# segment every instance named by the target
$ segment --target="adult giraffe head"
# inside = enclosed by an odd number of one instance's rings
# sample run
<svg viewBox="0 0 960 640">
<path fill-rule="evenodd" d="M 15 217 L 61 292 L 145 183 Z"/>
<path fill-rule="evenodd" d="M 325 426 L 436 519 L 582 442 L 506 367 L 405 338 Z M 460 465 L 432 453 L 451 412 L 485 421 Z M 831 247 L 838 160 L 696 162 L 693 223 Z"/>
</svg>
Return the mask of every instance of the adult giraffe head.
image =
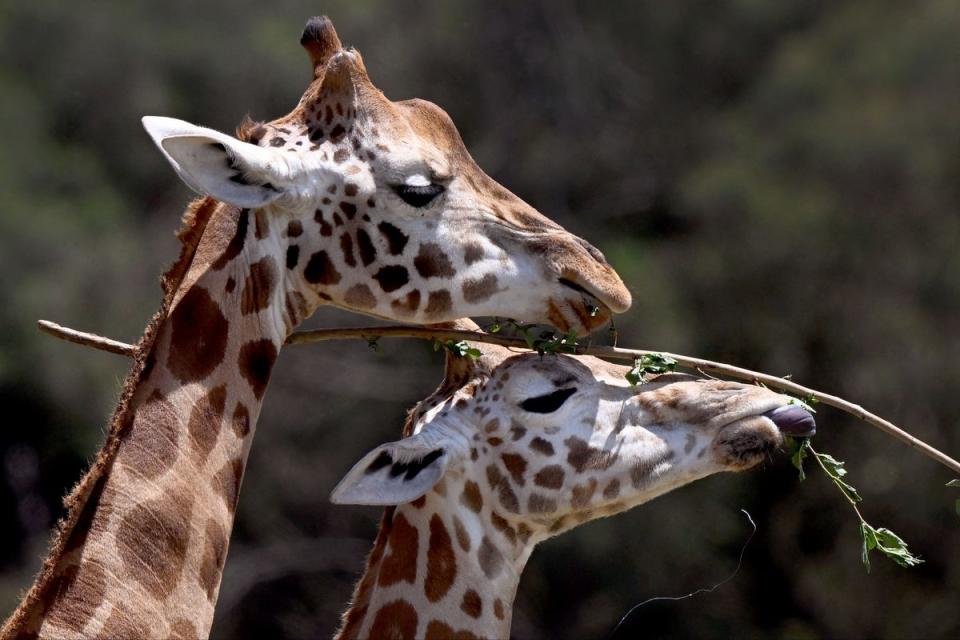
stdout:
<svg viewBox="0 0 960 640">
<path fill-rule="evenodd" d="M 510 638 L 511 610 L 522 571 L 536 544 L 590 520 L 617 514 L 697 479 L 722 471 L 742 471 L 757 464 L 782 443 L 784 435 L 809 436 L 815 432 L 814 418 L 791 398 L 759 386 L 674 374 L 661 375 L 634 387 L 623 378 L 628 369 L 590 357 L 519 355 L 503 348 L 476 344 L 484 354 L 477 362 L 449 357 L 446 382 L 410 414 L 402 440 L 378 446 L 355 464 L 331 495 L 336 503 L 387 505 L 380 532 L 337 639 L 376 637 L 419 638 Z"/>
<path fill-rule="evenodd" d="M 241 226 L 253 215 L 258 225 L 281 229 L 272 241 L 282 244 L 275 252 L 285 256 L 284 274 L 292 325 L 307 316 L 318 304 L 327 303 L 371 315 L 420 323 L 437 323 L 465 316 L 503 316 L 552 325 L 561 330 L 591 331 L 631 305 L 630 293 L 599 250 L 563 229 L 486 175 L 471 158 L 448 114 L 427 100 L 390 101 L 371 82 L 358 51 L 344 50 L 330 21 L 324 17 L 309 20 L 301 39 L 313 63 L 313 79 L 293 113 L 269 123 L 242 125 L 237 138 L 171 118 L 144 117 L 144 126 L 183 181 L 194 190 L 242 208 Z M 266 267 L 260 277 L 271 282 L 278 280 L 277 268 Z"/>
</svg>

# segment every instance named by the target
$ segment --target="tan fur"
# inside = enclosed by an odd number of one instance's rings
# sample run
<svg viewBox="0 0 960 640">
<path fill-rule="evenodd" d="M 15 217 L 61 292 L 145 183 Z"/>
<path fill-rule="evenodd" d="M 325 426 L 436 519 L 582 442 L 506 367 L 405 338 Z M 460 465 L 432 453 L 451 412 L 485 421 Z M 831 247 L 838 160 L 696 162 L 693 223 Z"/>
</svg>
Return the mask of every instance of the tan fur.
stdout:
<svg viewBox="0 0 960 640">
<path fill-rule="evenodd" d="M 75 532 L 76 524 L 85 510 L 94 506 L 89 499 L 98 482 L 108 471 L 116 455 L 120 442 L 132 423 L 130 402 L 141 380 L 150 355 L 152 354 L 159 327 L 167 315 L 175 293 L 179 288 L 194 258 L 195 252 L 208 222 L 220 203 L 207 196 L 194 201 L 187 207 L 177 236 L 182 243 L 180 256 L 161 278 L 163 299 L 160 310 L 154 315 L 138 343 L 133 365 L 123 385 L 118 405 L 114 412 L 106 442 L 88 471 L 63 500 L 68 513 L 58 523 L 48 555 L 33 585 L 0 630 L 0 638 L 14 638 L 42 617 L 44 604 L 50 599 L 47 592 L 53 583 L 56 569 Z"/>
</svg>

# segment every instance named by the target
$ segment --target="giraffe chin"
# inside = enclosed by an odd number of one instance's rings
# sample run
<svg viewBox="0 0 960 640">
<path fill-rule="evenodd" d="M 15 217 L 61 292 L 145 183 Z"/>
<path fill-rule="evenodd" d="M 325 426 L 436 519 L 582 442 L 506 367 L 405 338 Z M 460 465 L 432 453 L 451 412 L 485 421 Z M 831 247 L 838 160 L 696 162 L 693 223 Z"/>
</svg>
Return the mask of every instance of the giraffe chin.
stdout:
<svg viewBox="0 0 960 640">
<path fill-rule="evenodd" d="M 721 466 L 732 471 L 741 471 L 751 468 L 775 452 L 783 444 L 783 435 L 771 420 L 762 415 L 753 415 L 738 420 L 722 427 L 717 434 L 712 445 L 714 456 Z"/>
</svg>

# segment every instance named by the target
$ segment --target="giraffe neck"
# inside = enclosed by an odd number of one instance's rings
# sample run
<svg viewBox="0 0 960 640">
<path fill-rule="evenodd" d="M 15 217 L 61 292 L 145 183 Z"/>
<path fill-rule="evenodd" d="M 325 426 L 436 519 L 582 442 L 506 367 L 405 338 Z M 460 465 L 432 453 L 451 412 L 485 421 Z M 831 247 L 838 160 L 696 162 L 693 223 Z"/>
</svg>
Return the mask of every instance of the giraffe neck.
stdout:
<svg viewBox="0 0 960 640">
<path fill-rule="evenodd" d="M 291 324 L 307 310 L 287 308 L 284 288 L 276 285 L 278 268 L 264 267 L 271 254 L 268 229 L 254 224 L 254 214 L 222 206 L 214 214 L 196 250 L 192 265 L 173 295 L 168 314 L 161 321 L 119 431 L 115 456 L 89 473 L 98 473 L 77 521 L 48 561 L 50 578 L 12 619 L 21 621 L 20 630 L 58 637 L 206 637 L 209 633 L 243 473 L 271 368 Z"/>
<path fill-rule="evenodd" d="M 524 526 L 518 528 L 485 505 L 478 486 L 460 476 L 448 473 L 434 489 L 421 499 L 387 510 L 365 572 L 356 589 L 353 602 L 345 613 L 338 640 L 369 637 L 428 638 L 509 638 L 513 603 L 521 573 L 536 542 L 536 535 Z"/>
</svg>

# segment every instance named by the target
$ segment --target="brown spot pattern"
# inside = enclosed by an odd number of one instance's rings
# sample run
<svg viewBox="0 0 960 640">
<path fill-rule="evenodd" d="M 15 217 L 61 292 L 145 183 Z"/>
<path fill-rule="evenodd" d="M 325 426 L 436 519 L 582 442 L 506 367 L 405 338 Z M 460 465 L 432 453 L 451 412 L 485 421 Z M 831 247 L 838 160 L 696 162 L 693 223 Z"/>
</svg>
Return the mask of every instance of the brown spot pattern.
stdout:
<svg viewBox="0 0 960 640">
<path fill-rule="evenodd" d="M 529 445 L 531 449 L 545 456 L 553 456 L 555 452 L 552 443 L 538 436 L 532 439 Z"/>
<path fill-rule="evenodd" d="M 419 290 L 415 289 L 410 291 L 404 299 L 400 300 L 395 300 L 391 302 L 391 308 L 399 314 L 407 315 L 415 313 L 419 306 L 421 299 L 421 295 Z"/>
<path fill-rule="evenodd" d="M 268 306 L 277 280 L 277 271 L 276 266 L 272 258 L 268 256 L 251 265 L 250 272 L 247 277 L 241 299 L 241 312 L 245 315 L 257 312 Z"/>
<path fill-rule="evenodd" d="M 340 246 L 343 256 L 345 264 L 350 267 L 356 267 L 356 261 L 354 257 L 352 235 L 348 232 L 344 232 L 340 238 Z"/>
<path fill-rule="evenodd" d="M 438 620 L 432 620 L 428 623 L 424 640 L 482 640 L 471 632 L 464 630 L 455 630 L 447 624 Z"/>
<path fill-rule="evenodd" d="M 496 465 L 491 464 L 486 467 L 487 480 L 492 490 L 498 492 L 499 501 L 506 510 L 512 513 L 519 513 L 519 504 L 515 493 L 503 474 Z"/>
<path fill-rule="evenodd" d="M 190 533 L 190 521 L 194 497 L 191 491 L 179 491 L 170 493 L 159 499 L 149 500 L 134 507 L 121 521 L 115 538 L 119 555 L 124 565 L 126 575 L 135 580 L 155 597 L 163 598 L 170 594 L 177 582 L 184 566 Z"/>
<path fill-rule="evenodd" d="M 571 506 L 576 509 L 581 509 L 589 504 L 593 496 L 598 484 L 596 478 L 590 478 L 586 485 L 575 485 L 572 490 Z"/>
<path fill-rule="evenodd" d="M 483 536 L 478 552 L 478 560 L 482 570 L 487 577 L 491 579 L 497 576 L 501 571 L 503 563 L 503 557 L 499 550 L 494 546 L 487 536 Z"/>
<path fill-rule="evenodd" d="M 299 255 L 300 251 L 299 246 L 295 245 L 290 245 L 287 249 L 286 256 L 286 260 L 285 264 L 287 269 L 294 269 L 298 265 L 299 259 Z"/>
<path fill-rule="evenodd" d="M 603 491 L 603 497 L 606 499 L 611 500 L 615 498 L 619 495 L 620 491 L 620 482 L 618 478 L 614 478 L 606 486 Z"/>
<path fill-rule="evenodd" d="M 171 373 L 182 383 L 195 382 L 205 379 L 223 360 L 227 341 L 228 322 L 207 291 L 203 287 L 193 286 L 183 297 L 171 313 L 170 320 L 172 327 L 171 344 L 176 345 L 168 355 L 167 366 Z"/>
<path fill-rule="evenodd" d="M 49 587 L 49 593 L 54 595 L 49 603 L 47 620 L 56 626 L 63 627 L 79 634 L 103 601 L 106 588 L 106 574 L 99 564 L 88 562 L 81 567 L 71 565 L 53 579 Z"/>
<path fill-rule="evenodd" d="M 184 618 L 180 618 L 173 623 L 171 627 L 171 640 L 196 640 L 201 637 L 199 633 L 191 622 Z"/>
<path fill-rule="evenodd" d="M 508 472 L 515 483 L 523 487 L 525 483 L 524 475 L 527 468 L 527 462 L 521 455 L 510 453 L 504 453 L 501 457 Z"/>
<path fill-rule="evenodd" d="M 497 598 L 494 602 L 494 614 L 497 619 L 503 620 L 504 616 L 503 605 L 501 599 Z"/>
<path fill-rule="evenodd" d="M 143 638 L 148 636 L 148 630 L 140 621 L 131 616 L 129 612 L 123 608 L 126 606 L 136 606 L 132 603 L 125 603 L 115 602 L 113 607 L 103 626 L 97 635 L 102 638 Z"/>
<path fill-rule="evenodd" d="M 461 605 L 461 610 L 469 616 L 476 619 L 482 615 L 482 601 L 480 595 L 474 590 L 470 589 L 465 592 Z"/>
<path fill-rule="evenodd" d="M 117 459 L 124 467 L 149 478 L 155 478 L 172 466 L 177 456 L 177 444 L 180 427 L 180 422 L 177 412 L 171 403 L 163 399 L 157 391 L 137 410 L 128 436 L 121 441 Z"/>
<path fill-rule="evenodd" d="M 313 254 L 310 258 L 304 270 L 304 276 L 307 281 L 313 284 L 318 284 L 333 285 L 339 283 L 341 276 L 325 251 L 321 250 Z"/>
<path fill-rule="evenodd" d="M 483 505 L 483 501 L 479 486 L 474 482 L 469 480 L 465 482 L 463 493 L 460 500 L 460 503 L 477 513 L 481 511 Z"/>
<path fill-rule="evenodd" d="M 226 385 L 220 385 L 212 389 L 195 403 L 191 411 L 188 422 L 188 430 L 201 461 L 205 461 L 216 442 L 220 432 L 225 408 L 226 392 Z"/>
<path fill-rule="evenodd" d="M 414 607 L 404 600 L 395 600 L 381 607 L 377 612 L 369 632 L 369 637 L 384 640 L 414 640 L 418 623 L 418 617 Z"/>
<path fill-rule="evenodd" d="M 272 368 L 277 356 L 277 349 L 269 339 L 262 339 L 245 343 L 240 350 L 238 360 L 240 372 L 250 385 L 257 399 L 262 398 L 268 382 Z"/>
<path fill-rule="evenodd" d="M 454 514 L 453 519 L 455 535 L 459 545 L 463 551 L 468 552 L 471 547 L 471 541 L 468 533 L 461 520 Z"/>
<path fill-rule="evenodd" d="M 557 511 L 557 505 L 556 500 L 536 493 L 534 493 L 529 496 L 528 505 L 528 510 L 532 513 L 551 513 Z"/>
<path fill-rule="evenodd" d="M 287 232 L 287 236 L 291 238 L 295 238 L 300 236 L 303 231 L 302 223 L 298 220 L 292 220 L 288 223 Z"/>
<path fill-rule="evenodd" d="M 409 239 L 410 238 L 398 228 L 389 222 L 384 221 L 378 224 L 377 228 L 387 241 L 388 245 L 388 250 L 391 255 L 397 256 L 402 254 Z"/>
<path fill-rule="evenodd" d="M 425 309 L 425 313 L 429 315 L 440 315 L 448 313 L 452 307 L 452 300 L 449 291 L 445 290 L 430 292 L 428 299 L 428 303 Z"/>
<path fill-rule="evenodd" d="M 221 270 L 241 253 L 245 242 L 249 221 L 249 210 L 242 208 L 239 212 L 235 234 L 222 254 L 211 264 L 211 268 L 216 271 Z"/>
<path fill-rule="evenodd" d="M 421 277 L 426 278 L 438 277 L 447 278 L 453 277 L 456 274 L 448 257 L 440 245 L 433 243 L 426 242 L 421 244 L 417 255 L 414 259 L 414 266 Z"/>
<path fill-rule="evenodd" d="M 207 521 L 205 532 L 204 550 L 198 577 L 201 586 L 207 595 L 208 601 L 213 602 L 220 580 L 226 556 L 227 544 L 227 536 L 222 525 L 211 519 Z"/>
<path fill-rule="evenodd" d="M 592 447 L 585 441 L 576 437 L 570 437 L 563 442 L 569 450 L 567 461 L 579 473 L 588 470 L 606 470 L 616 462 L 619 454 Z"/>
<path fill-rule="evenodd" d="M 244 466 L 241 459 L 235 459 L 224 464 L 212 480 L 212 485 L 217 494 L 224 500 L 225 505 L 230 513 L 234 513 L 237 503 Z"/>
<path fill-rule="evenodd" d="M 376 306 L 377 301 L 374 295 L 370 289 L 366 284 L 356 284 L 347 291 L 344 297 L 344 302 L 348 305 L 358 309 L 368 309 Z"/>
<path fill-rule="evenodd" d="M 498 286 L 498 281 L 496 275 L 489 273 L 478 279 L 468 279 L 463 282 L 463 293 L 465 301 L 469 303 L 478 303 L 486 300 L 499 291 Z"/>
<path fill-rule="evenodd" d="M 560 465 L 550 465 L 543 468 L 535 475 L 534 480 L 535 484 L 544 488 L 557 489 L 562 487 L 565 476 L 565 471 Z"/>
<path fill-rule="evenodd" d="M 266 212 L 262 209 L 256 211 L 254 216 L 255 218 L 255 235 L 256 239 L 262 239 L 269 236 L 270 230 Z"/>
<path fill-rule="evenodd" d="M 444 523 L 438 515 L 434 514 L 429 522 L 430 534 L 427 555 L 427 572 L 424 587 L 426 597 L 431 602 L 437 602 L 445 596 L 452 586 L 457 573 L 455 556 L 450 535 Z"/>
<path fill-rule="evenodd" d="M 481 244 L 472 242 L 467 242 L 464 247 L 464 258 L 465 264 L 469 266 L 483 258 L 485 254 L 485 250 Z"/>
<path fill-rule="evenodd" d="M 246 406 L 242 403 L 238 402 L 234 410 L 232 417 L 232 427 L 234 432 L 238 437 L 242 438 L 249 434 L 250 430 L 250 415 Z"/>
<path fill-rule="evenodd" d="M 376 258 L 376 250 L 367 231 L 363 229 L 359 229 L 357 232 L 357 242 L 358 250 L 362 264 L 365 266 L 369 266 Z"/>
<path fill-rule="evenodd" d="M 378 282 L 381 288 L 386 292 L 392 292 L 404 286 L 409 280 L 409 275 L 407 269 L 400 265 L 389 265 L 383 267 L 373 276 Z"/>
<path fill-rule="evenodd" d="M 404 581 L 413 584 L 416 579 L 418 548 L 418 533 L 416 528 L 409 523 L 402 513 L 397 513 L 394 518 L 389 538 L 389 552 L 384 558 L 380 568 L 378 583 L 382 588 Z"/>
</svg>

